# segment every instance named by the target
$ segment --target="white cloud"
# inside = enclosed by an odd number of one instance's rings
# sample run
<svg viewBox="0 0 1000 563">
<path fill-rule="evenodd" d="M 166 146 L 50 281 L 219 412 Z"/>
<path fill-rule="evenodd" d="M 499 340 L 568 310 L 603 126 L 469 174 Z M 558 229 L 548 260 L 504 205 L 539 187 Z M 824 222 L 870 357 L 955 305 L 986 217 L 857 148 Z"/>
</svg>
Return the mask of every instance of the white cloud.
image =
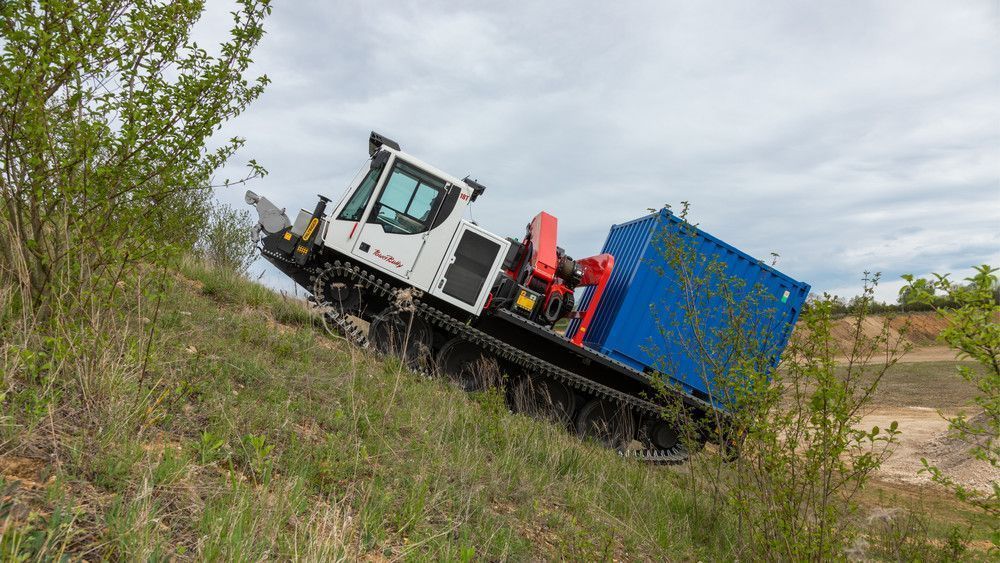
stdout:
<svg viewBox="0 0 1000 563">
<path fill-rule="evenodd" d="M 460 177 L 470 172 L 490 187 L 473 212 L 479 222 L 501 234 L 519 235 L 528 219 L 543 208 L 559 216 L 563 245 L 577 257 L 597 252 L 610 224 L 632 218 L 652 206 L 691 200 L 695 219 L 708 231 L 757 256 L 780 252 L 779 268 L 819 289 L 858 287 L 862 270 L 882 271 L 894 284 L 900 273 L 964 268 L 985 261 L 1000 262 L 1000 16 L 995 1 L 963 2 L 730 3 L 648 2 L 632 5 L 555 1 L 535 5 L 499 4 L 476 8 L 433 2 L 351 3 L 300 2 L 277 4 L 255 67 L 275 80 L 261 99 L 222 133 L 247 136 L 245 158 L 258 158 L 272 174 L 252 187 L 292 208 L 312 205 L 316 193 L 338 194 L 366 155 L 366 133 L 373 128 L 401 142 L 403 148 Z M 241 195 L 232 191 L 219 197 L 238 204 Z M 205 25 L 208 30 L 225 30 L 226 23 Z"/>
</svg>

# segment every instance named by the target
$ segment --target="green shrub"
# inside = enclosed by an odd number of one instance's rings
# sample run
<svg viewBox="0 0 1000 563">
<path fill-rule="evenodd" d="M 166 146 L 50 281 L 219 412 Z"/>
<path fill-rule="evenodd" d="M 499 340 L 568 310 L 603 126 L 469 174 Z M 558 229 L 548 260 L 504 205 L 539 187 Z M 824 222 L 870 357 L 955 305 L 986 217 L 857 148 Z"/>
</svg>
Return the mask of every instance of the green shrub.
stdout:
<svg viewBox="0 0 1000 563">
<path fill-rule="evenodd" d="M 224 270 L 234 272 L 241 276 L 246 275 L 250 266 L 256 258 L 256 244 L 252 239 L 252 230 L 255 225 L 248 210 L 237 210 L 226 204 L 215 204 L 209 212 L 206 225 L 196 246 L 197 251 L 207 261 Z"/>
<path fill-rule="evenodd" d="M 735 519 L 733 557 L 770 560 L 821 560 L 841 558 L 862 532 L 855 524 L 857 494 L 890 453 L 899 431 L 895 422 L 888 428 L 860 429 L 862 414 L 876 392 L 882 377 L 904 350 L 902 338 L 893 339 L 888 319 L 881 319 L 882 330 L 872 338 L 859 330 L 846 350 L 838 350 L 831 332 L 837 302 L 829 296 L 816 300 L 800 315 L 800 330 L 796 330 L 777 370 L 771 366 L 775 352 L 770 323 L 759 323 L 759 314 L 778 314 L 773 298 L 762 285 L 749 285 L 715 256 L 702 255 L 694 226 L 686 222 L 687 204 L 680 215 L 685 221 L 681 229 L 662 232 L 653 240 L 666 265 L 661 274 L 680 284 L 677 304 L 650 304 L 664 340 L 684 349 L 701 369 L 706 389 L 713 389 L 709 400 L 718 410 L 701 419 L 680 404 L 673 382 L 665 375 L 681 369 L 653 343 L 648 348 L 661 371 L 657 382 L 671 407 L 663 414 L 679 428 L 689 451 L 699 451 L 706 439 L 719 445 L 717 453 L 706 451 L 693 457 L 684 485 L 691 498 L 693 534 L 701 533 L 709 523 Z M 859 327 L 871 319 L 877 275 L 867 276 L 862 295 L 850 304 L 851 323 Z M 838 368 L 836 357 L 847 357 L 847 366 Z"/>
<path fill-rule="evenodd" d="M 17 287 L 23 307 L 44 318 L 67 306 L 75 316 L 96 300 L 110 299 L 118 282 L 151 263 L 165 264 L 194 244 L 212 194 L 211 176 L 244 144 L 241 138 L 232 138 L 211 150 L 207 142 L 223 123 L 242 112 L 263 90 L 269 79 L 247 77 L 253 51 L 263 36 L 263 21 L 270 12 L 269 0 L 238 0 L 233 16 L 234 25 L 215 56 L 209 54 L 192 40 L 192 32 L 204 9 L 204 2 L 151 2 L 86 0 L 66 3 L 13 0 L 0 3 L 0 17 L 4 28 L 0 56 L 0 167 L 5 172 L 0 180 L 0 283 Z M 246 179 L 266 173 L 253 160 Z"/>
<path fill-rule="evenodd" d="M 940 338 L 958 353 L 960 358 L 975 360 L 983 369 L 975 369 L 961 365 L 957 367 L 957 376 L 974 385 L 979 394 L 972 400 L 982 413 L 972 418 L 964 412 L 952 417 L 947 417 L 951 434 L 968 445 L 970 455 L 989 464 L 994 468 L 1000 467 L 1000 306 L 995 295 L 998 279 L 995 274 L 1000 269 L 985 265 L 975 267 L 975 274 L 965 280 L 967 284 L 959 284 L 950 280 L 948 274 L 935 274 L 931 279 L 922 279 L 909 275 L 902 276 L 907 282 L 906 290 L 911 299 L 932 306 L 936 313 L 948 321 L 948 327 L 941 332 Z M 950 488 L 959 499 L 984 512 L 992 520 L 993 530 L 991 538 L 994 552 L 1000 549 L 1000 483 L 994 481 L 990 492 L 984 493 L 970 489 L 952 480 L 946 472 L 924 460 L 924 471 L 929 472 L 934 481 Z M 941 308 L 934 296 L 936 291 L 941 291 L 954 306 Z"/>
</svg>

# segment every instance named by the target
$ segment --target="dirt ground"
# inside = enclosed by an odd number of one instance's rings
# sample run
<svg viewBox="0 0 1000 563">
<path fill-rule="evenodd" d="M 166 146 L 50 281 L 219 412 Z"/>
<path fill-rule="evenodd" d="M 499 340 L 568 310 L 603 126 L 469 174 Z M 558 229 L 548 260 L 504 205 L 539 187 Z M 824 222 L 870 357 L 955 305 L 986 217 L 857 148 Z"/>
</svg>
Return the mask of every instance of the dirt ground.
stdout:
<svg viewBox="0 0 1000 563">
<path fill-rule="evenodd" d="M 877 425 L 881 428 L 886 428 L 895 420 L 902 432 L 892 455 L 880 469 L 876 477 L 882 480 L 902 484 L 919 485 L 927 484 L 932 481 L 927 473 L 918 473 L 922 467 L 921 458 L 925 458 L 933 465 L 937 466 L 958 482 L 968 487 L 987 492 L 991 490 L 991 483 L 1000 479 L 1000 471 L 986 462 L 974 459 L 968 453 L 968 445 L 948 437 L 948 424 L 934 408 L 921 406 L 889 407 L 877 409 L 863 419 L 863 428 Z"/>
<path fill-rule="evenodd" d="M 971 363 L 958 361 L 954 352 L 938 342 L 935 337 L 944 326 L 942 320 L 928 314 L 917 314 L 894 320 L 891 325 L 893 332 L 909 341 L 913 347 L 900 362 L 885 374 L 871 411 L 864 417 L 861 426 L 867 428 L 877 425 L 883 429 L 896 420 L 902 433 L 891 457 L 880 470 L 876 477 L 888 483 L 921 486 L 931 483 L 929 475 L 919 473 L 922 467 L 921 457 L 939 467 L 961 484 L 982 491 L 991 491 L 992 482 L 1000 480 L 1000 470 L 970 456 L 967 445 L 948 436 L 948 422 L 942 417 L 964 412 L 971 418 L 980 413 L 970 402 L 976 390 L 956 374 L 957 365 L 975 366 Z M 881 319 L 871 318 L 871 326 L 862 327 L 867 333 L 881 329 Z M 849 341 L 852 327 L 844 323 L 839 332 L 845 342 Z"/>
<path fill-rule="evenodd" d="M 915 347 L 908 352 L 904 357 L 905 363 L 936 362 L 957 362 L 956 352 L 948 347 L 942 346 L 922 346 L 920 347 Z"/>
</svg>

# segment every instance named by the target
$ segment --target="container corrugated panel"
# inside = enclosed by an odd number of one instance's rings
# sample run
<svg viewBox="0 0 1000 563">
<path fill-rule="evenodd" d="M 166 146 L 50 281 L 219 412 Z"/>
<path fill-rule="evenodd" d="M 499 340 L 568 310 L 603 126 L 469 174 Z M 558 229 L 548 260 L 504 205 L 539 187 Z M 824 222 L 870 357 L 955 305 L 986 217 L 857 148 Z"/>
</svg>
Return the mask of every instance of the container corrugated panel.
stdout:
<svg viewBox="0 0 1000 563">
<path fill-rule="evenodd" d="M 653 370 L 662 371 L 695 395 L 705 397 L 712 393 L 713 367 L 725 364 L 728 352 L 713 335 L 734 327 L 724 311 L 731 309 L 720 294 L 720 276 L 706 276 L 706 263 L 721 266 L 723 276 L 742 280 L 744 292 L 759 292 L 764 297 L 749 301 L 737 295 L 736 302 L 759 304 L 754 310 L 748 310 L 738 329 L 751 336 L 760 353 L 772 366 L 777 364 L 809 292 L 809 285 L 795 280 L 698 228 L 678 238 L 696 261 L 687 265 L 694 276 L 711 280 L 692 285 L 703 290 L 702 295 L 691 295 L 675 277 L 666 257 L 665 233 L 679 233 L 685 223 L 665 209 L 659 212 L 612 227 L 602 251 L 615 256 L 615 266 L 610 280 L 584 340 L 585 345 L 640 371 Z M 586 308 L 594 290 L 588 287 L 581 297 L 579 309 Z M 698 310 L 701 322 L 691 323 L 688 310 Z M 579 321 L 573 320 L 566 334 L 571 337 L 578 328 Z"/>
</svg>

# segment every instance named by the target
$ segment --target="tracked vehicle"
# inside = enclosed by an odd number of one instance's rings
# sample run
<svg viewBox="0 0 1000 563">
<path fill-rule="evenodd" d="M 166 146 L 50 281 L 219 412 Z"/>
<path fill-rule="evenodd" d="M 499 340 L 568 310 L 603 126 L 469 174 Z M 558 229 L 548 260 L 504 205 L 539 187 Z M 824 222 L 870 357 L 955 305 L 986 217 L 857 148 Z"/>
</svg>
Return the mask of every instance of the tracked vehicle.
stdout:
<svg viewBox="0 0 1000 563">
<path fill-rule="evenodd" d="M 309 292 L 329 326 L 357 345 L 399 356 L 413 368 L 447 376 L 471 392 L 499 382 L 489 374 L 500 374 L 514 409 L 563 422 L 580 435 L 591 437 L 630 456 L 654 463 L 677 463 L 688 457 L 673 426 L 660 415 L 669 399 L 652 381 L 653 363 L 588 340 L 588 328 L 614 316 L 619 323 L 630 323 L 621 304 L 642 265 L 633 255 L 624 269 L 616 266 L 613 251 L 575 260 L 557 246 L 557 219 L 544 211 L 535 215 L 521 239 L 500 237 L 463 218 L 466 209 L 485 193 L 485 187 L 474 179 L 454 177 L 403 152 L 398 143 L 373 132 L 369 139 L 369 160 L 337 202 L 321 195 L 314 210 L 300 210 L 294 222 L 272 201 L 248 191 L 245 198 L 260 215 L 256 235 L 263 257 Z M 674 377 L 680 384 L 668 391 L 694 417 L 704 417 L 716 411 L 705 390 Z M 776 323 L 781 348 L 809 286 L 800 283 L 790 308 Z M 572 320 L 568 334 L 553 328 L 564 319 Z M 616 329 L 604 322 L 604 338 Z"/>
</svg>

